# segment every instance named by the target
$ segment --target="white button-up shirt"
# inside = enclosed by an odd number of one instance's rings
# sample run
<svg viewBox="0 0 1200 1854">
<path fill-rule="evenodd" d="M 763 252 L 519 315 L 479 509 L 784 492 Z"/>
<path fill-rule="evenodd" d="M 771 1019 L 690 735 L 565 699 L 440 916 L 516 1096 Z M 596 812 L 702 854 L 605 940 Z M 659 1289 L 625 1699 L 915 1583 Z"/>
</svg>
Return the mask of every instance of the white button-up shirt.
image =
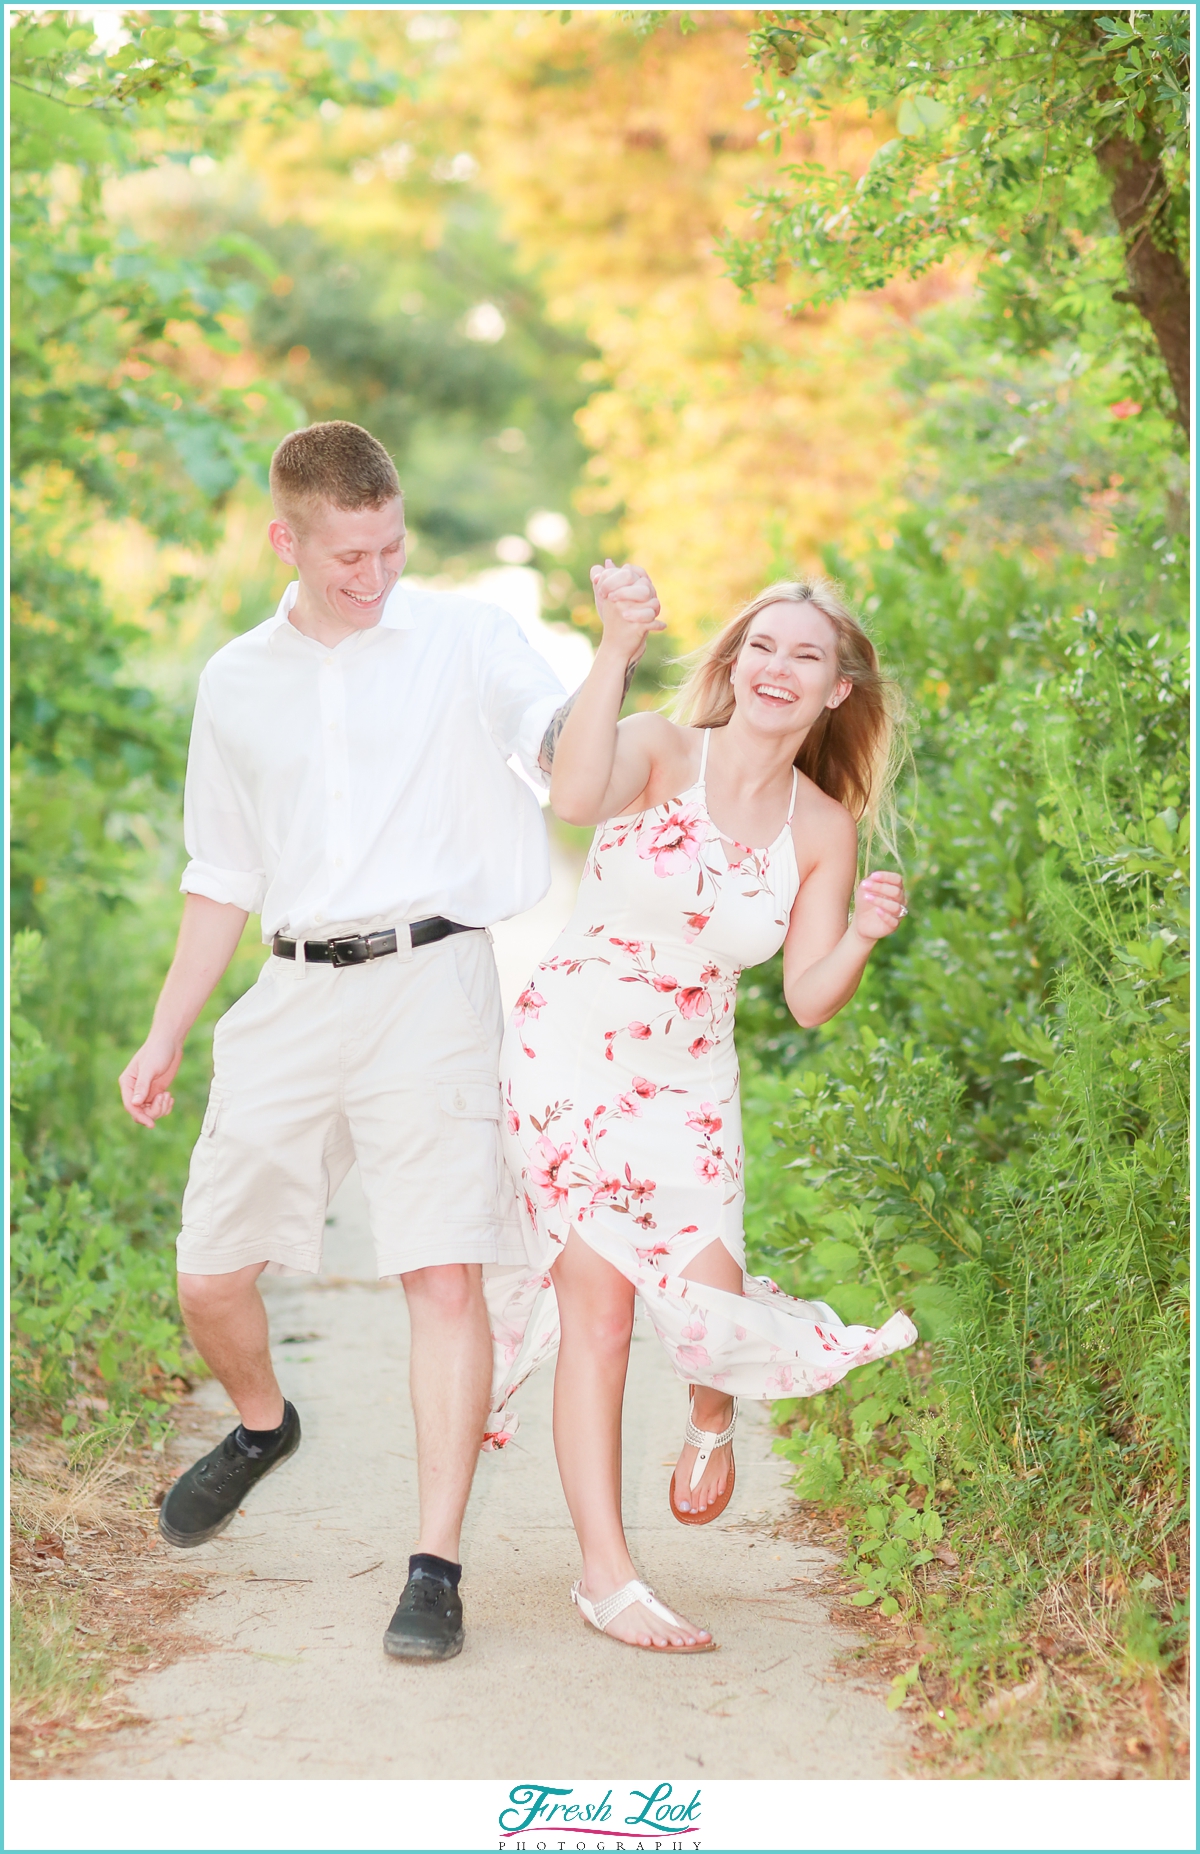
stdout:
<svg viewBox="0 0 1200 1854">
<path fill-rule="evenodd" d="M 486 926 L 532 906 L 549 887 L 546 830 L 535 794 L 505 762 L 514 754 L 536 780 L 540 742 L 565 693 L 548 665 L 502 609 L 451 592 L 394 588 L 378 624 L 330 648 L 301 633 L 287 618 L 299 588 L 293 581 L 272 618 L 226 645 L 209 661 L 201 677 L 190 744 L 184 804 L 187 862 L 181 889 L 261 914 L 263 936 L 324 938 L 336 931 L 372 930 L 440 914 L 467 926 Z"/>
</svg>

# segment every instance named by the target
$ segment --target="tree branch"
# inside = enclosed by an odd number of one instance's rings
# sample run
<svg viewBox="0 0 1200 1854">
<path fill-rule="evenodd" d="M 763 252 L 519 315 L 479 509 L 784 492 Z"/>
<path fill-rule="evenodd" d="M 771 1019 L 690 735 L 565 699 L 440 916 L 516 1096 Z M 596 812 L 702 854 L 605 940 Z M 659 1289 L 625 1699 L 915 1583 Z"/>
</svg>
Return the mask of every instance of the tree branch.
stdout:
<svg viewBox="0 0 1200 1854">
<path fill-rule="evenodd" d="M 1168 372 L 1177 402 L 1176 418 L 1190 439 L 1190 284 L 1169 231 L 1162 222 L 1169 189 L 1157 148 L 1151 143 L 1139 145 L 1117 132 L 1095 148 L 1096 158 L 1109 183 L 1113 210 L 1125 244 L 1125 259 L 1130 291 L 1118 298 L 1132 302 L 1148 320 Z"/>
</svg>

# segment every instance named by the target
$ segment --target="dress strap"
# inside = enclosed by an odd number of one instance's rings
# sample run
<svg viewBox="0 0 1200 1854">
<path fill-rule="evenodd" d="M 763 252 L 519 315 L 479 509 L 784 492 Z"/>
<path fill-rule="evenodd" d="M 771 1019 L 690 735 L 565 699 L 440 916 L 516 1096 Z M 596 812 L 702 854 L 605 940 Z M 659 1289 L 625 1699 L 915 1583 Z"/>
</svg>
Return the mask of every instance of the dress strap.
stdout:
<svg viewBox="0 0 1200 1854">
<path fill-rule="evenodd" d="M 787 827 L 792 824 L 798 788 L 798 770 L 794 766 L 791 796 L 786 821 Z"/>
<path fill-rule="evenodd" d="M 711 728 L 705 728 L 703 732 L 702 755 L 697 783 L 702 786 L 705 784 L 706 766 L 711 736 Z"/>
</svg>

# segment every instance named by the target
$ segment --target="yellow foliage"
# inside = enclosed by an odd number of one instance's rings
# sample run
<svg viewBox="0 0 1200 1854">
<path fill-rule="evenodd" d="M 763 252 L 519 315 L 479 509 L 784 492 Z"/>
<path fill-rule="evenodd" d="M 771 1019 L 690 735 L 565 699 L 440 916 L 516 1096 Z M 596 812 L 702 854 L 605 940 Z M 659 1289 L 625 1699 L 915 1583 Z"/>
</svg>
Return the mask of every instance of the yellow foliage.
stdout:
<svg viewBox="0 0 1200 1854">
<path fill-rule="evenodd" d="M 476 184 L 496 203 L 523 262 L 548 297 L 551 316 L 594 342 L 593 393 L 578 419 L 592 458 L 578 501 L 582 513 L 611 515 L 607 546 L 641 561 L 657 579 L 674 639 L 686 647 L 771 578 L 819 567 L 824 548 L 851 554 L 886 534 L 899 502 L 906 413 L 889 383 L 897 332 L 919 307 L 957 287 L 946 274 L 793 318 L 782 283 L 744 303 L 724 276 L 716 242 L 725 229 L 746 229 L 746 193 L 775 182 L 781 161 L 817 161 L 862 172 L 878 140 L 858 109 L 776 144 L 761 115 L 747 109 L 756 81 L 746 53 L 751 13 L 703 13 L 686 36 L 673 20 L 643 41 L 619 14 L 514 11 L 423 14 L 386 11 L 356 15 L 356 30 L 407 83 L 388 109 L 349 108 L 249 128 L 239 149 L 243 173 L 253 174 L 269 218 L 302 220 L 346 243 L 436 246 L 463 184 Z M 292 28 L 271 25 L 278 52 Z"/>
<path fill-rule="evenodd" d="M 595 392 L 579 419 L 593 458 L 580 507 L 613 513 L 612 546 L 641 559 L 658 581 L 673 633 L 685 645 L 773 576 L 816 567 L 830 543 L 850 553 L 885 527 L 895 503 L 905 414 L 888 385 L 893 335 L 915 307 L 950 287 L 945 279 L 792 319 L 781 286 L 746 304 L 723 277 L 715 246 L 720 231 L 745 221 L 741 202 L 751 186 L 771 183 L 780 157 L 759 136 L 762 118 L 745 109 L 754 88 L 746 51 L 750 14 L 700 15 L 695 33 L 683 36 L 672 22 L 644 42 L 617 15 L 491 14 L 459 15 L 459 36 L 428 96 L 445 115 L 456 111 L 480 163 L 480 182 L 501 206 L 507 227 L 547 288 L 553 316 L 585 329 L 599 351 Z M 784 157 L 864 167 L 876 143 L 862 119 L 849 114 L 785 148 Z"/>
</svg>

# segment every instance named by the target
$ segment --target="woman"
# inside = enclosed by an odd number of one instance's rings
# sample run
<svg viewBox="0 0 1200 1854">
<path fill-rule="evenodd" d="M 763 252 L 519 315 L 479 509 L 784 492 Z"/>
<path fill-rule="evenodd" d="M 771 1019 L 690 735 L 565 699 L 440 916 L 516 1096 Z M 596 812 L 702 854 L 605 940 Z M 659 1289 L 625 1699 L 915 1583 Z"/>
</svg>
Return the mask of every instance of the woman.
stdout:
<svg viewBox="0 0 1200 1854">
<path fill-rule="evenodd" d="M 723 1512 L 734 1487 L 735 1394 L 763 1399 L 823 1392 L 854 1367 L 912 1343 L 916 1329 L 898 1312 L 879 1330 L 843 1326 L 827 1306 L 795 1300 L 744 1274 L 743 1187 L 734 1009 L 739 972 L 784 950 L 784 997 L 801 1025 L 827 1022 L 854 994 L 875 942 L 894 931 L 907 908 L 899 876 L 875 872 L 858 885 L 851 924 L 846 924 L 858 861 L 858 819 L 874 825 L 887 794 L 891 730 L 888 696 L 871 644 L 829 581 L 777 583 L 758 596 L 704 648 L 680 699 L 681 725 L 653 712 L 618 720 L 628 672 L 658 622 L 624 593 L 631 569 L 592 570 L 604 638 L 563 728 L 553 760 L 551 804 L 567 822 L 598 825 L 573 916 L 513 1010 L 501 1058 L 509 1164 L 520 1185 L 532 1268 L 488 1283 L 500 1392 L 487 1441 L 500 1447 L 516 1427 L 506 1407 L 517 1385 L 558 1346 L 553 1433 L 562 1482 L 583 1553 L 583 1576 L 571 1593 L 589 1623 L 629 1645 L 690 1653 L 715 1647 L 710 1634 L 672 1613 L 637 1578 L 622 1531 L 619 1424 L 636 1296 L 641 1298 L 693 1399 L 685 1440 L 667 1495 L 683 1524 L 706 1524 Z"/>
</svg>

